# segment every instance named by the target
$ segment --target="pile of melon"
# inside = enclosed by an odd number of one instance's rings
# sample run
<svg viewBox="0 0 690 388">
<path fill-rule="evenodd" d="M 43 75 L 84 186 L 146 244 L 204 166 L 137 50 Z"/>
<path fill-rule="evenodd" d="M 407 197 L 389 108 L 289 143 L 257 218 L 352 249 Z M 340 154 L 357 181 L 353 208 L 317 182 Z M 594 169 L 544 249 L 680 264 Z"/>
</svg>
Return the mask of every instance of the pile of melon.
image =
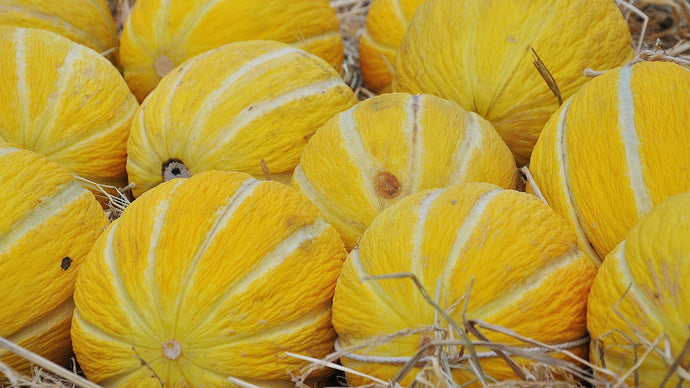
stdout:
<svg viewBox="0 0 690 388">
<path fill-rule="evenodd" d="M 0 271 L 0 386 L 24 386 L 26 376 L 43 369 L 74 386 L 431 387 L 551 384 L 562 386 L 690 386 L 690 61 L 632 41 L 630 8 L 611 0 L 213 0 L 59 1 L 0 0 Z M 359 9 L 362 25 L 356 34 L 347 34 L 343 23 Z"/>
</svg>

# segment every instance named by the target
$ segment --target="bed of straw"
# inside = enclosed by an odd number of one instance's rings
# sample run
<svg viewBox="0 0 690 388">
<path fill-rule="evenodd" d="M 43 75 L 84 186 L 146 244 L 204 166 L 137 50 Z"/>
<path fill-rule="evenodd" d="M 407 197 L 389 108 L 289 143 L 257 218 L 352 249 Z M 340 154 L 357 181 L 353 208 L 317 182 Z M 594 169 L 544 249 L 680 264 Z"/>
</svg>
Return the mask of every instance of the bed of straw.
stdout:
<svg viewBox="0 0 690 388">
<path fill-rule="evenodd" d="M 520 388 L 612 386 L 625 387 L 624 378 L 636 374 L 634 367 L 624 376 L 619 376 L 576 357 L 565 349 L 554 348 L 520 336 L 506 328 L 492 326 L 480 321 L 456 322 L 447 317 L 455 332 L 471 334 L 475 340 L 468 337 L 455 339 L 453 343 L 429 343 L 439 349 L 451 347 L 464 349 L 465 366 L 477 372 L 477 381 L 492 387 L 516 387 Z M 690 67 L 690 0 L 613 0 L 618 4 L 631 29 L 637 54 L 634 61 L 649 60 L 671 61 Z M 98 387 L 79 375 L 77 365 L 71 370 L 62 368 L 0 337 L 0 346 L 18 354 L 36 365 L 31 375 L 21 375 L 0 361 L 0 386 L 13 387 Z M 341 70 L 342 77 L 361 100 L 374 95 L 363 84 L 358 65 L 358 38 L 364 26 L 370 0 L 330 0 L 338 14 L 345 43 L 345 60 Z M 450 377 L 450 369 L 456 366 L 445 351 L 437 351 L 430 358 L 427 353 L 420 352 L 419 357 L 411 357 L 392 381 L 382 381 L 372 378 L 371 388 L 397 388 L 402 378 L 411 373 L 415 373 L 415 379 L 410 388 L 449 388 L 458 386 Z M 307 359 L 308 365 L 292 377 L 297 388 L 314 388 L 309 377 L 317 368 L 330 368 L 335 370 L 335 377 L 318 385 L 335 387 L 344 385 L 344 368 L 336 361 L 344 354 L 354 349 L 340 349 L 324 359 L 313 360 L 294 353 L 289 356 Z M 477 355 L 472 350 L 474 344 L 481 344 L 503 358 L 523 380 L 496 382 L 481 372 Z M 530 351 L 501 344 L 481 341 L 484 332 L 496 330 L 522 340 Z M 126 19 L 135 0 L 108 0 L 119 28 Z M 128 203 L 126 189 L 120 189 L 121 196 L 112 196 L 112 190 L 102 192 L 110 199 L 111 207 L 109 211 L 111 219 L 116 219 Z M 657 346 L 658 339 L 637 338 L 640 348 L 649 350 L 640 352 L 640 361 Z M 511 361 L 509 354 L 516 354 L 537 361 L 528 370 Z M 684 370 L 677 368 L 680 360 L 668 359 L 668 377 L 678 373 L 686 374 Z M 568 361 L 552 357 L 553 351 L 563 354 Z M 690 353 L 690 340 L 681 354 Z M 237 384 L 253 387 L 238 380 Z M 379 341 L 391 340 L 390 335 Z M 607 383 L 602 376 L 610 376 Z M 407 335 L 411 333 L 398 333 L 395 335 Z M 679 376 L 689 380 L 690 376 Z"/>
</svg>

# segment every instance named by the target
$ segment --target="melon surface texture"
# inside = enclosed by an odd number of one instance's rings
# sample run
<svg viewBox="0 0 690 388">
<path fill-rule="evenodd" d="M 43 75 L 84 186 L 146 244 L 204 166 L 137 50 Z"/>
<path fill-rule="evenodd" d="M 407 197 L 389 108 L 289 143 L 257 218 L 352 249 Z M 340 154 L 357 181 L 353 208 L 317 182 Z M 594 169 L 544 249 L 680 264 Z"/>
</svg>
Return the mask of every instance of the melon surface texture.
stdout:
<svg viewBox="0 0 690 388">
<path fill-rule="evenodd" d="M 2 293 L 0 300 L 0 335 L 12 342 L 65 367 L 69 367 L 69 361 L 72 355 L 70 336 L 70 323 L 74 308 L 73 295 L 77 273 L 91 247 L 108 223 L 108 218 L 96 199 L 88 190 L 84 189 L 69 171 L 42 155 L 15 147 L 7 143 L 0 143 L 0 289 Z M 22 373 L 30 373 L 31 367 L 28 361 L 0 347 L 0 361 Z"/>
<path fill-rule="evenodd" d="M 339 69 L 345 55 L 336 12 L 328 0 L 206 0 L 195 1 L 183 0 L 137 0 L 123 28 L 119 51 L 124 72 L 124 76 L 134 93 L 140 101 L 154 89 L 162 77 L 186 60 L 209 50 L 234 42 L 252 40 L 270 40 L 288 43 L 323 58 L 331 68 Z"/>
<path fill-rule="evenodd" d="M 372 0 L 366 18 L 366 23 L 359 40 L 359 64 L 364 83 L 369 89 L 377 93 L 391 92 L 392 70 L 397 50 L 400 46 L 412 16 L 423 0 Z"/>
<path fill-rule="evenodd" d="M 690 159 L 688 122 L 690 122 L 690 111 L 687 107 L 687 92 L 690 88 L 690 72 L 679 65 L 666 62 L 642 62 L 611 70 L 593 79 L 560 108 L 547 123 L 537 144 L 529 167 L 537 186 L 551 207 L 570 222 L 577 231 L 581 248 L 587 251 L 595 262 L 599 263 L 623 240 L 630 229 L 644 215 L 669 196 L 690 190 Z"/>
<path fill-rule="evenodd" d="M 526 165 L 542 127 L 559 106 L 559 101 L 534 65 L 535 51 L 558 85 L 562 99 L 566 99 L 591 79 L 583 75 L 586 68 L 602 71 L 625 64 L 634 57 L 629 28 L 614 2 L 609 0 L 543 0 L 521 1 L 459 0 L 437 0 L 425 2 L 417 9 L 402 42 L 394 63 L 393 90 L 414 93 L 430 93 L 458 102 L 464 109 L 478 113 L 490 121 L 511 149 L 519 166 Z"/>
<path fill-rule="evenodd" d="M 490 123 L 477 114 L 465 111 L 456 103 L 431 95 L 413 95 L 406 93 L 387 93 L 367 99 L 333 117 L 320 128 L 305 147 L 291 183 L 311 199 L 323 213 L 327 220 L 339 230 L 348 249 L 352 249 L 364 230 L 381 211 L 409 195 L 426 189 L 442 187 L 461 182 L 488 182 L 507 188 L 515 188 L 519 180 L 513 155 Z"/>
<path fill-rule="evenodd" d="M 587 325 L 593 339 L 590 349 L 590 359 L 593 364 L 606 367 L 620 376 L 636 367 L 637 373 L 631 373 L 625 382 L 631 386 L 636 385 L 635 376 L 639 379 L 636 384 L 643 387 L 668 386 L 685 386 L 688 382 L 680 379 L 680 375 L 672 365 L 678 359 L 682 359 L 676 368 L 687 370 L 688 362 L 683 355 L 689 337 L 688 324 L 690 320 L 690 301 L 687 297 L 690 289 L 690 191 L 669 197 L 644 216 L 629 232 L 626 237 L 607 257 L 597 273 L 588 302 Z M 649 347 L 653 349 L 638 367 L 634 364 Z"/>
<path fill-rule="evenodd" d="M 52 31 L 93 49 L 101 53 L 117 48 L 118 38 L 115 24 L 106 0 L 62 0 L 56 1 L 34 0 L 0 0 L 0 24 L 20 27 L 37 28 Z"/>
<path fill-rule="evenodd" d="M 392 379 L 407 359 L 423 349 L 432 355 L 439 349 L 423 347 L 436 339 L 458 339 L 451 324 L 439 314 L 410 279 L 373 277 L 405 273 L 414 275 L 435 303 L 462 327 L 464 311 L 467 320 L 478 320 L 508 328 L 521 335 L 548 344 L 572 344 L 571 351 L 583 357 L 587 354 L 586 310 L 587 296 L 596 272 L 596 266 L 577 246 L 577 239 L 570 226 L 535 196 L 485 183 L 460 183 L 441 189 L 428 190 L 408 196 L 379 214 L 364 233 L 357 247 L 350 252 L 337 283 L 333 304 L 333 325 L 339 336 L 339 345 L 348 352 L 340 358 L 344 366 L 386 381 Z M 502 359 L 489 353 L 488 347 L 476 345 L 476 351 L 485 355 L 479 360 L 485 374 L 498 380 L 515 379 L 516 375 Z M 443 349 L 448 360 L 461 360 L 453 376 L 458 385 L 476 380 L 466 359 L 458 359 L 460 346 Z M 505 334 L 482 329 L 488 340 L 523 347 L 533 346 Z M 365 379 L 349 373 L 348 381 L 351 386 L 370 383 Z M 411 383 L 418 369 L 414 369 L 400 383 L 404 386 Z M 530 365 L 528 360 L 512 357 L 520 365 Z"/>
<path fill-rule="evenodd" d="M 283 43 L 267 41 L 245 41 L 232 43 L 192 58 L 165 77 L 153 93 L 144 101 L 134 117 L 128 142 L 127 170 L 130 181 L 136 184 L 133 191 L 136 196 L 161 182 L 178 177 L 188 176 L 207 170 L 241 171 L 264 178 L 261 160 L 269 167 L 272 179 L 288 182 L 303 149 L 314 132 L 332 116 L 353 106 L 357 101 L 353 91 L 323 59 Z"/>
<path fill-rule="evenodd" d="M 5 141 L 48 157 L 77 175 L 99 184 L 122 186 L 126 185 L 126 144 L 132 117 L 138 104 L 118 71 L 110 62 L 97 52 L 55 33 L 38 29 L 0 26 L 0 94 L 0 141 Z"/>
<path fill-rule="evenodd" d="M 89 379 L 105 386 L 234 386 L 231 378 L 262 386 L 294 386 L 289 376 L 307 363 L 284 353 L 289 352 L 320 358 L 332 352 L 335 335 L 331 322 L 331 306 L 335 283 L 347 253 L 336 230 L 326 222 L 308 199 L 289 186 L 273 181 L 259 181 L 244 173 L 209 171 L 184 179 L 175 179 L 155 187 L 136 199 L 96 242 L 77 278 L 72 336 L 77 359 Z"/>
</svg>

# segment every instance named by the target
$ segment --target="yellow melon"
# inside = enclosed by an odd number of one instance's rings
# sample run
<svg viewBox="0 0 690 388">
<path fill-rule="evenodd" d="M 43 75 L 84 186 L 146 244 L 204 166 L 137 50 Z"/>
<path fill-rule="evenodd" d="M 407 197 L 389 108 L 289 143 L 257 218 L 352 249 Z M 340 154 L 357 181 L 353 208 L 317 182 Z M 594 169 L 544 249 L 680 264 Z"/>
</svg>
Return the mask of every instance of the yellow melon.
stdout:
<svg viewBox="0 0 690 388">
<path fill-rule="evenodd" d="M 667 386 L 685 386 L 689 364 L 685 348 L 690 337 L 688 326 L 690 319 L 690 301 L 687 297 L 690 286 L 690 191 L 667 198 L 648 213 L 630 230 L 625 239 L 607 256 L 594 281 L 588 304 L 587 325 L 592 337 L 590 360 L 594 363 L 616 373 L 621 381 L 627 372 L 626 383 L 630 386 L 652 387 Z M 681 360 L 678 365 L 672 366 L 676 360 Z M 634 365 L 638 361 L 645 360 L 638 366 Z M 613 384 L 614 380 L 609 376 L 609 381 Z"/>
<path fill-rule="evenodd" d="M 408 359 L 434 340 L 460 338 L 448 321 L 444 320 L 409 279 L 374 279 L 370 277 L 407 273 L 414 274 L 433 300 L 462 326 L 464 312 L 468 320 L 476 319 L 508 328 L 520 335 L 551 345 L 562 344 L 581 356 L 586 356 L 588 342 L 585 324 L 587 296 L 597 268 L 578 247 L 575 234 L 566 222 L 535 196 L 485 183 L 459 183 L 443 189 L 432 189 L 408 196 L 379 214 L 363 235 L 357 247 L 350 252 L 337 283 L 333 304 L 333 324 L 345 353 L 340 359 L 344 366 L 388 382 Z M 517 378 L 509 366 L 484 346 L 475 346 L 484 374 L 498 380 Z M 451 347 L 426 349 L 425 355 L 434 355 L 436 350 L 444 352 L 444 358 L 456 362 L 453 377 L 459 385 L 476 380 L 466 357 L 460 357 L 460 345 Z M 484 334 L 493 342 L 528 348 L 533 346 L 505 334 L 484 330 Z M 348 383 L 353 386 L 372 382 L 350 373 Z M 414 377 L 419 368 L 410 372 L 400 383 L 405 387 Z M 528 366 L 530 361 L 514 356 L 517 365 Z"/>
<path fill-rule="evenodd" d="M 366 19 L 366 24 L 361 34 L 359 42 L 359 63 L 363 80 L 367 88 L 377 93 L 389 92 L 393 76 L 391 72 L 396 53 L 402 41 L 406 30 L 414 13 L 423 0 L 372 0 Z"/>
<path fill-rule="evenodd" d="M 70 323 L 74 305 L 72 298 L 77 273 L 87 253 L 109 221 L 93 195 L 82 187 L 70 172 L 45 157 L 30 151 L 18 149 L 6 143 L 0 143 L 0 289 L 2 293 L 0 300 L 0 336 L 9 340 L 52 361 L 67 367 L 72 353 L 70 343 Z M 0 361 L 24 373 L 29 372 L 31 365 L 25 360 L 0 347 Z"/>
<path fill-rule="evenodd" d="M 687 146 L 690 142 L 690 132 L 686 129 L 690 118 L 686 98 L 690 85 L 690 71 L 674 63 L 644 62 L 611 70 L 593 80 L 565 103 L 546 125 L 533 153 L 530 169 L 536 184 L 549 204 L 576 228 L 581 247 L 598 263 L 623 240 L 630 229 L 645 214 L 668 196 L 690 190 L 690 153 Z"/>
<path fill-rule="evenodd" d="M 507 2 L 483 0 L 438 0 L 423 3 L 416 12 L 405 35 L 394 64 L 393 90 L 437 95 L 458 102 L 465 110 L 475 111 L 490 121 L 511 149 L 519 165 L 527 165 L 533 147 L 543 126 L 559 105 L 559 101 L 533 64 L 535 57 L 531 51 L 534 49 L 559 86 L 561 97 L 565 100 L 589 80 L 584 74 L 584 69 L 605 70 L 627 63 L 634 56 L 629 28 L 614 2 L 609 0 L 540 0 Z"/>
<path fill-rule="evenodd" d="M 0 34 L 0 102 L 0 141 L 6 141 L 49 157 L 77 175 L 100 184 L 115 185 L 126 185 L 126 145 L 131 119 L 138 104 L 116 68 L 97 52 L 57 34 L 45 30 L 9 27 L 0 27 Z"/>
<path fill-rule="evenodd" d="M 357 101 L 353 91 L 323 59 L 283 43 L 268 41 L 244 41 L 230 44 L 194 57 L 165 77 L 156 89 L 142 104 L 134 117 L 128 144 L 127 170 L 136 196 L 163 181 L 208 170 L 240 171 L 263 177 L 261 159 L 265 161 L 275 179 L 287 182 L 299 161 L 300 154 L 312 134 L 332 116 L 353 106 Z"/>
<path fill-rule="evenodd" d="M 257 180 L 246 174 L 234 172 L 209 171 L 184 179 L 176 179 L 158 186 L 136 199 L 96 242 L 79 274 L 75 294 L 75 310 L 72 331 L 75 354 L 86 376 L 92 381 L 111 386 L 231 386 L 234 379 L 261 386 L 292 386 L 290 375 L 307 363 L 284 353 L 289 352 L 320 358 L 332 351 L 335 335 L 331 323 L 331 303 L 333 292 L 346 252 L 336 230 L 321 217 L 316 207 L 294 189 L 278 182 Z"/>
<path fill-rule="evenodd" d="M 512 154 L 490 123 L 476 114 L 467 112 L 455 103 L 432 95 L 413 95 L 405 93 L 387 93 L 363 101 L 346 111 L 336 115 L 317 131 L 306 146 L 293 176 L 292 184 L 313 201 L 331 224 L 339 230 L 348 250 L 353 247 L 364 230 L 381 211 L 410 194 L 430 188 L 445 187 L 458 182 L 488 182 L 507 188 L 516 188 L 518 179 L 517 169 Z"/>
<path fill-rule="evenodd" d="M 102 53 L 118 48 L 118 39 L 116 28 L 106 0 L 64 0 L 56 1 L 34 0 L 0 0 L 0 24 L 22 27 L 45 29 L 59 34 Z"/>
<path fill-rule="evenodd" d="M 125 78 L 131 89 L 140 101 L 155 88 L 162 77 L 187 59 L 228 43 L 247 40 L 273 40 L 288 43 L 323 58 L 332 67 L 338 70 L 343 60 L 343 43 L 335 10 L 327 0 L 223 0 L 219 1 L 207 0 L 196 1 L 174 0 L 137 0 L 124 26 L 120 44 L 120 56 Z"/>
</svg>

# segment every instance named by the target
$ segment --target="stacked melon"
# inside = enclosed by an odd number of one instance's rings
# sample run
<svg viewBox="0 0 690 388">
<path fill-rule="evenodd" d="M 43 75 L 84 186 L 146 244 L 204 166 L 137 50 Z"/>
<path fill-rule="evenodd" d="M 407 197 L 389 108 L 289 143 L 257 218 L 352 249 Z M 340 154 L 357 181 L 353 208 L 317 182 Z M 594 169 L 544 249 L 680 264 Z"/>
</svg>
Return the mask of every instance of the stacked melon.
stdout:
<svg viewBox="0 0 690 388">
<path fill-rule="evenodd" d="M 634 56 L 628 24 L 610 0 L 489 1 L 485 0 L 373 1 L 359 44 L 361 73 L 373 95 L 366 99 L 342 79 L 349 70 L 334 0 L 139 0 L 125 13 L 120 37 L 105 1 L 0 2 L 0 184 L 0 286 L 9 296 L 0 302 L 0 335 L 66 368 L 74 356 L 87 380 L 106 386 L 323 386 L 334 370 L 307 360 L 339 360 L 349 387 L 390 382 L 394 384 L 479 385 L 514 379 L 532 380 L 539 361 L 553 364 L 549 377 L 592 384 L 682 384 L 688 365 L 683 359 L 688 306 L 683 297 L 690 258 L 686 245 L 690 175 L 690 112 L 685 103 L 690 73 L 675 63 L 629 63 Z M 0 362 L 27 373 L 30 362 L 0 350 Z M 641 343 L 648 354 L 641 361 L 634 349 Z M 122 196 L 109 222 L 114 193 Z M 596 78 L 585 77 L 586 68 L 603 72 Z"/>
</svg>

